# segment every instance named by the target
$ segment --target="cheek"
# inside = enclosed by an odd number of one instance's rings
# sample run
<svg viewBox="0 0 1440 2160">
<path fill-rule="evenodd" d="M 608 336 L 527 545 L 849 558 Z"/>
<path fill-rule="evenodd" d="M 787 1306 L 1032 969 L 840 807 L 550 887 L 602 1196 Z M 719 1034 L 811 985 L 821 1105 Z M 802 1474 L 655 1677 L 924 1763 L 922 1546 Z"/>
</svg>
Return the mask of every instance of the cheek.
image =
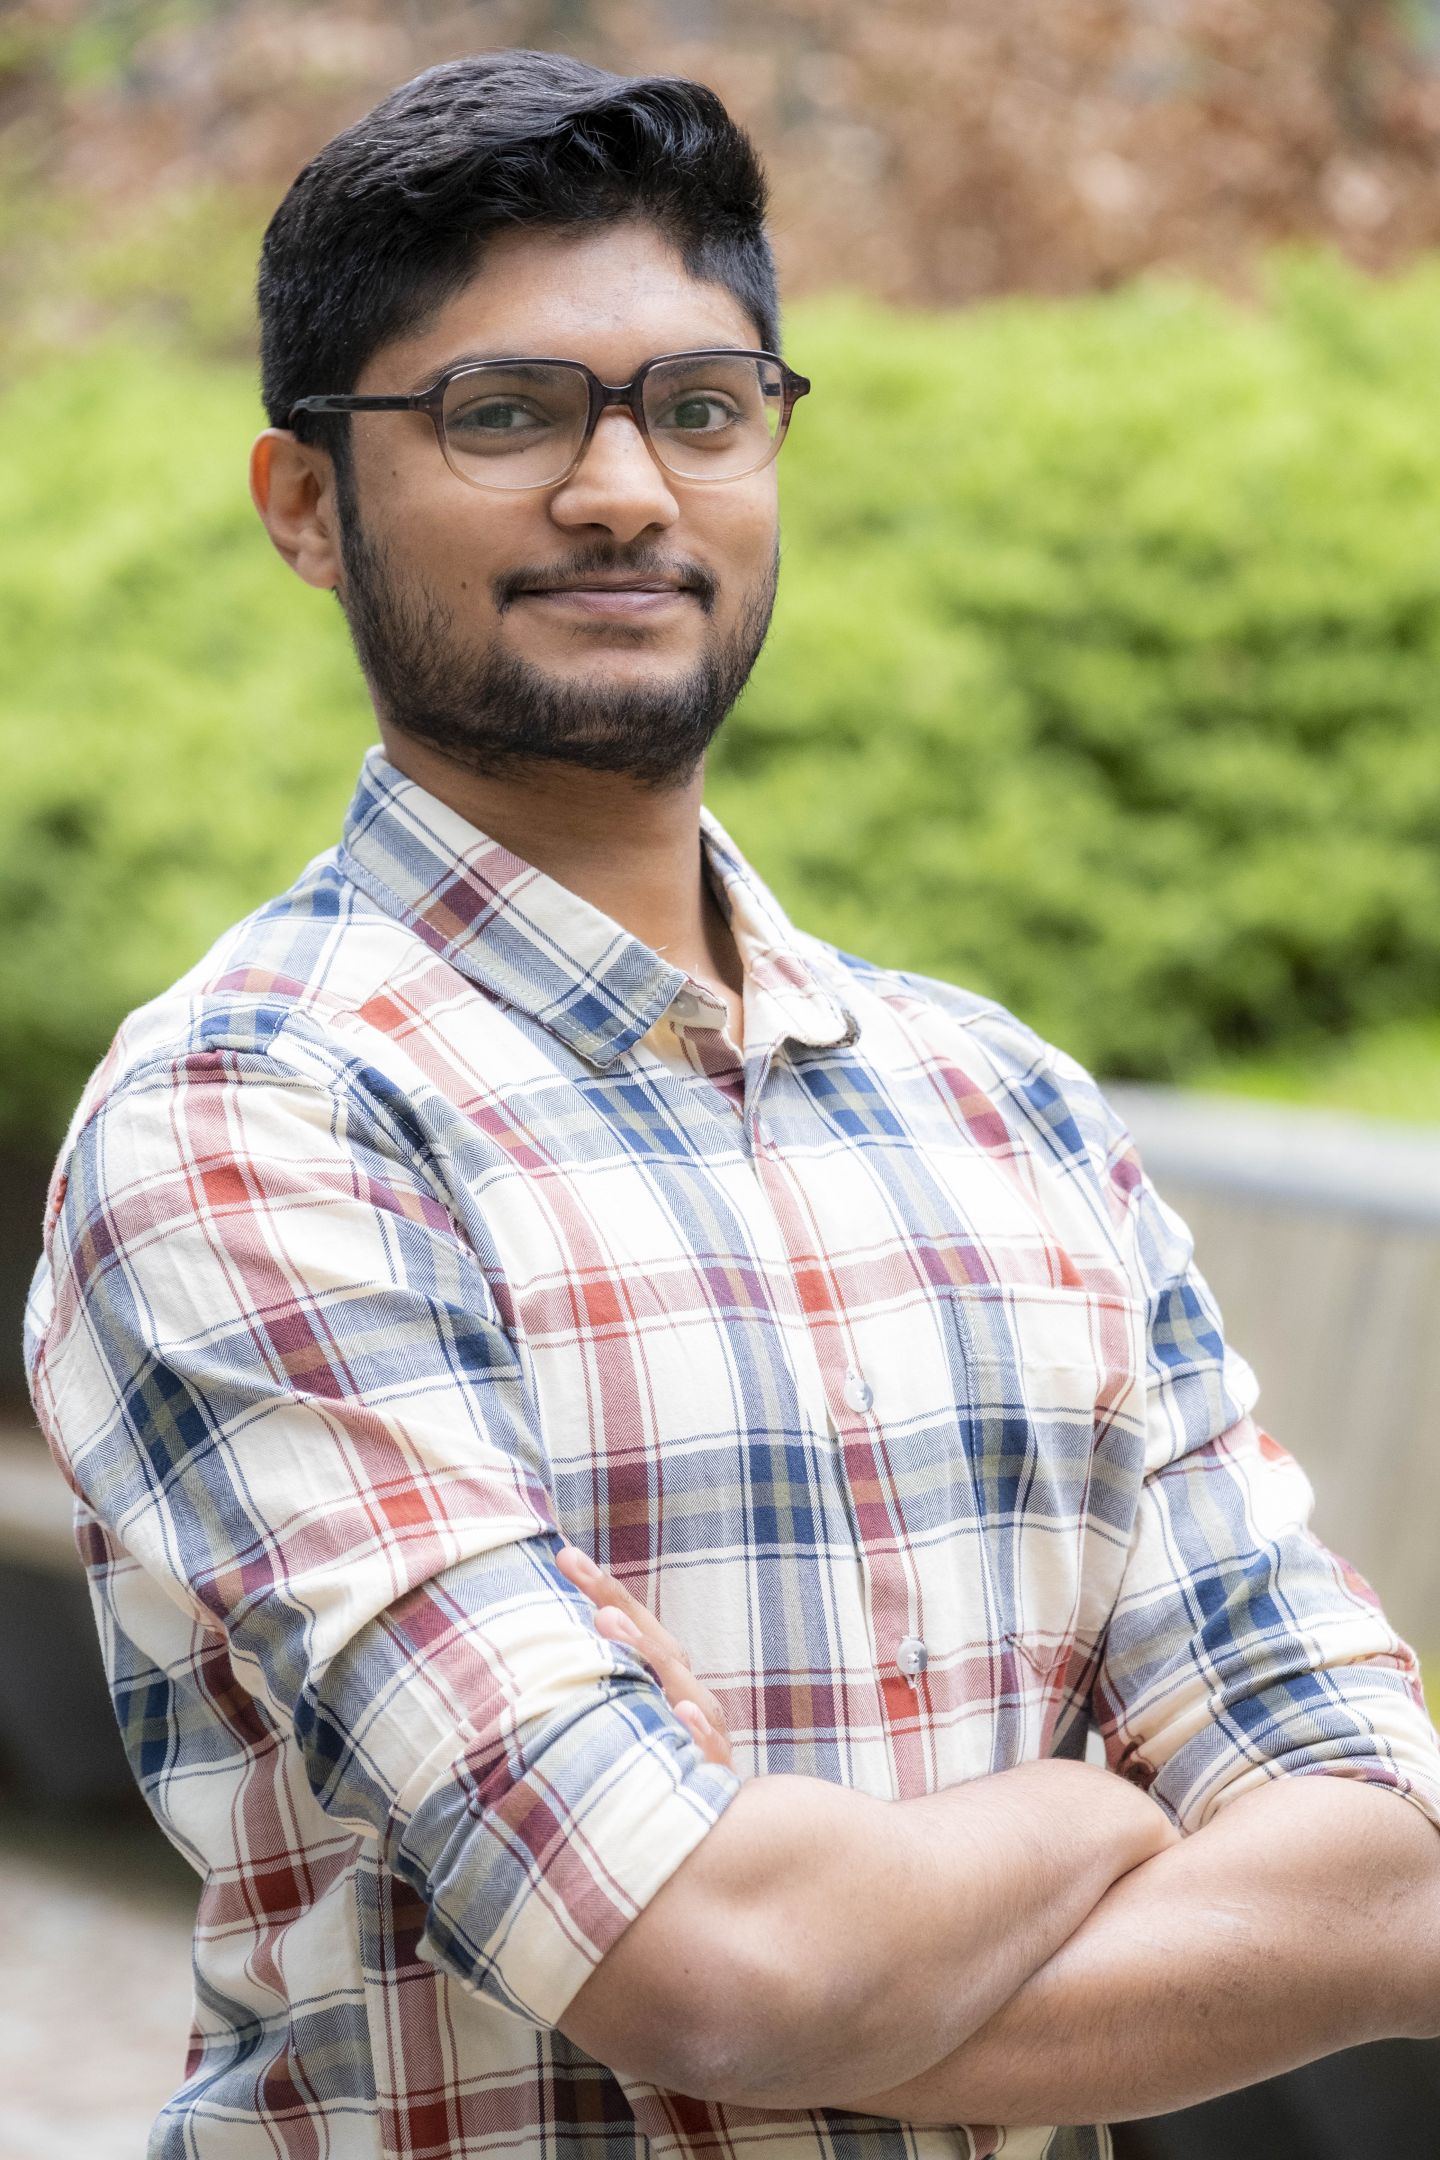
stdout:
<svg viewBox="0 0 1440 2160">
<path fill-rule="evenodd" d="M 395 471 L 384 534 L 396 559 L 404 562 L 433 591 L 445 595 L 491 594 L 495 578 L 521 563 L 544 562 L 551 551 L 527 523 L 506 504 L 492 504 L 448 473 L 420 488 L 408 484 L 403 470 Z"/>
<path fill-rule="evenodd" d="M 735 603 L 770 577 L 779 530 L 773 482 L 740 500 L 717 509 L 708 520 L 708 553 Z"/>
<path fill-rule="evenodd" d="M 366 438 L 354 437 L 353 455 L 361 517 L 370 532 L 400 556 L 427 571 L 456 556 L 486 552 L 501 529 L 501 520 L 479 494 L 458 480 L 446 465 L 427 419 L 405 415 L 378 415 Z"/>
</svg>

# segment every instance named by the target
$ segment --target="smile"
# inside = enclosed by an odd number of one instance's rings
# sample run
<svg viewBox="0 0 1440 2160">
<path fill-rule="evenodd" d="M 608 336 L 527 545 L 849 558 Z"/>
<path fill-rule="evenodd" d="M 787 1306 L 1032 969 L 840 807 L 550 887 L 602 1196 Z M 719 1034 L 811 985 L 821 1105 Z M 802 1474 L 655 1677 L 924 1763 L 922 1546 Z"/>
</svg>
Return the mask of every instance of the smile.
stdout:
<svg viewBox="0 0 1440 2160">
<path fill-rule="evenodd" d="M 578 587 L 523 593 L 521 598 L 600 617 L 628 617 L 661 611 L 693 597 L 688 590 L 676 588 L 582 588 Z"/>
</svg>

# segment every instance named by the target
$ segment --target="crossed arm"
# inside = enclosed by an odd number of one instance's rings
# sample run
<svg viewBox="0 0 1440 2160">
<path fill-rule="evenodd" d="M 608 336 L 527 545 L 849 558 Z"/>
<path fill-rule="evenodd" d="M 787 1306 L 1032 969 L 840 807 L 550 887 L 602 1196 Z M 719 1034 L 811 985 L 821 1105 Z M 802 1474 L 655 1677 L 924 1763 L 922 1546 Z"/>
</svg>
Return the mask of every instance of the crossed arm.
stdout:
<svg viewBox="0 0 1440 2160">
<path fill-rule="evenodd" d="M 1333 1775 L 1284 1777 L 1218 1812 L 1209 1826 L 1118 1880 L 1056 1954 L 1039 1967 L 990 2020 L 931 2070 L 850 2105 L 916 2122 L 1104 2122 L 1181 2108 L 1371 2038 L 1440 2036 L 1440 1836 L 1418 1811 L 1382 1789 Z"/>
<path fill-rule="evenodd" d="M 1218 1809 L 1204 1829 L 1180 1841 L 1159 1808 L 1122 1780 L 1088 1765 L 1040 1763 L 916 1801 L 888 1805 L 791 1777 L 755 1779 L 579 1990 L 561 2028 L 599 2058 L 705 2098 L 761 2107 L 834 2107 L 926 2124 L 1110 2121 L 1168 2111 L 1375 2037 L 1440 2035 L 1440 1839 L 1430 1821 L 1397 1795 L 1340 1775 L 1285 1776 Z M 729 1760 L 716 1706 L 690 1675 L 681 1650 L 623 1589 L 566 1551 L 561 1565 L 597 1603 L 602 1633 L 628 1621 L 672 1702 L 710 1712 L 709 1726 L 680 1711 L 712 1761 Z M 701 2006 L 687 2031 L 679 2003 Z"/>
<path fill-rule="evenodd" d="M 1160 1808 L 1123 1779 L 1083 1764 L 1042 1761 L 897 1805 L 810 1778 L 717 1776 L 723 1732 L 679 1752 L 649 1682 L 556 1587 L 543 1441 L 525 1372 L 474 1252 L 351 1069 L 298 1017 L 279 1048 L 236 1038 L 135 1072 L 78 1134 L 50 1244 L 63 1293 L 36 1380 L 49 1431 L 101 1522 L 124 1521 L 126 1551 L 208 1628 L 223 1628 L 234 1673 L 272 1723 L 291 1728 L 317 1800 L 425 1897 L 425 1950 L 494 2005 L 565 2033 L 599 2060 L 673 2090 L 745 2105 L 879 2110 L 918 2122 L 1089 2120 L 1168 2107 L 1370 2036 L 1440 2030 L 1440 1844 L 1418 1809 L 1342 1776 L 1286 1777 L 1224 1804 L 1184 1843 Z M 1387 1753 L 1433 1787 L 1433 1744 L 1394 1655 L 1296 1527 L 1300 1511 L 1252 1428 L 1202 1441 L 1238 1404 L 1218 1380 L 1219 1338 L 1177 1235 L 1142 1271 L 1155 1283 L 1154 1476 L 1106 1650 L 1119 1703 L 1151 1691 L 1155 1644 L 1179 1643 L 1163 1694 L 1173 1791 L 1205 1789 L 1208 1700 L 1272 1703 L 1266 1732 L 1339 1770 L 1350 1742 L 1378 1762 L 1363 1701 L 1388 1681 Z M 651 1655 L 642 1608 L 575 1572 L 571 1584 L 629 1618 L 670 1702 L 707 1701 L 670 1645 Z M 1311 1681 L 1312 1657 L 1374 1664 L 1354 1709 Z M 543 1838 L 543 1867 L 516 1824 Z"/>
</svg>

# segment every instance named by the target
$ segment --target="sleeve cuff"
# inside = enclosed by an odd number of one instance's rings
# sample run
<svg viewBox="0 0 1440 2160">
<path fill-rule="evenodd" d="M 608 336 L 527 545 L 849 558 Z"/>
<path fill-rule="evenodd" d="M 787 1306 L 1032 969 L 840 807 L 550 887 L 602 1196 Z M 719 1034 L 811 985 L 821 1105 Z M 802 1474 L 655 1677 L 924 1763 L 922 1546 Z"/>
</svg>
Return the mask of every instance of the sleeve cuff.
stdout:
<svg viewBox="0 0 1440 2160">
<path fill-rule="evenodd" d="M 1440 1831 L 1440 1742 L 1424 1710 L 1416 1704 L 1402 1674 L 1393 1668 L 1360 1665 L 1326 1670 L 1264 1689 L 1220 1718 L 1213 1711 L 1162 1766 L 1152 1788 L 1186 1829 L 1200 1829 L 1220 1807 L 1282 1775 L 1321 1773 L 1350 1777 L 1395 1791 L 1421 1810 Z"/>
<path fill-rule="evenodd" d="M 736 1771 L 708 1763 L 648 1679 L 567 1714 L 562 1726 L 532 1752 L 529 1772 L 505 1785 L 476 1821 L 476 1793 L 456 1781 L 426 1804 L 423 1843 L 433 1851 L 438 1829 L 441 1847 L 435 1863 L 414 1877 L 430 1909 L 418 1953 L 532 2027 L 551 2029 L 606 1953 L 706 1835 L 742 1786 Z M 403 1843 L 413 1853 L 420 1824 L 416 1818 Z M 442 1826 L 433 1819 L 438 1806 L 451 1818 Z"/>
</svg>

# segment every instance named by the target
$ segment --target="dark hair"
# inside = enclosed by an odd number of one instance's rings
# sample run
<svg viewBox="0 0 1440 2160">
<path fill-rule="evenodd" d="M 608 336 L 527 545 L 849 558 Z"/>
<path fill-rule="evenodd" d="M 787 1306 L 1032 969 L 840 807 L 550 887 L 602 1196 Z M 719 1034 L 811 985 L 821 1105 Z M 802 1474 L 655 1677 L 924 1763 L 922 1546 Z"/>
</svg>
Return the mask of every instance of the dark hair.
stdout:
<svg viewBox="0 0 1440 2160">
<path fill-rule="evenodd" d="M 430 68 L 392 92 L 363 118 L 328 142 L 296 178 L 265 231 L 258 282 L 263 400 L 272 425 L 285 427 L 295 399 L 316 392 L 348 392 L 375 351 L 420 326 L 480 268 L 487 235 L 509 225 L 556 227 L 647 218 L 673 242 L 689 275 L 726 287 L 754 319 L 763 348 L 779 351 L 779 311 L 774 261 L 763 221 L 769 189 L 755 148 L 707 85 L 675 76 L 622 76 L 559 53 L 517 49 L 479 54 Z M 344 416 L 301 415 L 295 431 L 348 464 Z"/>
</svg>

